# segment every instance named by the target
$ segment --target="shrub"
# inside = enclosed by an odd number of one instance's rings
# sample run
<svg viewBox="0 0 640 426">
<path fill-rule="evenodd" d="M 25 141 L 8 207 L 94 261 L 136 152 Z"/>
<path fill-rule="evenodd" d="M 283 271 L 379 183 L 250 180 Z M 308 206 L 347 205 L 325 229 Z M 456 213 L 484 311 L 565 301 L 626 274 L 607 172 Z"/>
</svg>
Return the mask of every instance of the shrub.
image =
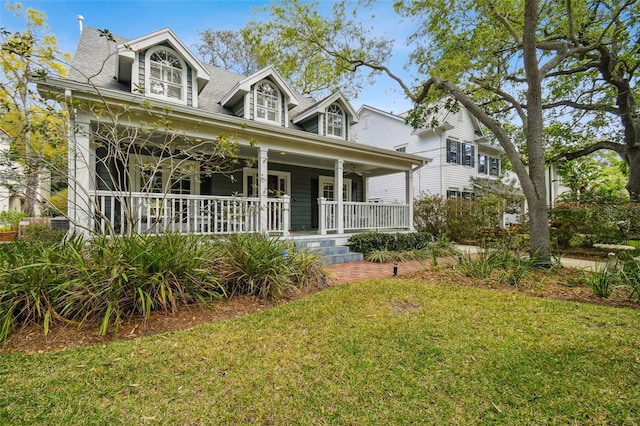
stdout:
<svg viewBox="0 0 640 426">
<path fill-rule="evenodd" d="M 287 286 L 326 285 L 326 275 L 319 255 L 304 251 L 296 251 L 287 243 L 260 235 L 233 235 L 226 239 L 213 241 L 206 237 L 191 235 L 165 234 L 158 236 L 129 236 L 113 238 L 101 237 L 88 242 L 79 237 L 72 237 L 60 242 L 50 238 L 30 238 L 4 245 L 0 255 L 0 342 L 16 327 L 28 324 L 43 324 L 46 334 L 53 321 L 60 320 L 81 324 L 86 321 L 100 322 L 100 334 L 106 334 L 110 329 L 116 335 L 122 319 L 134 315 L 148 316 L 154 311 L 174 312 L 184 305 L 196 302 L 208 303 L 232 293 L 254 294 L 264 297 L 280 295 Z M 282 256 L 286 249 L 289 255 Z"/>
<path fill-rule="evenodd" d="M 550 217 L 552 229 L 552 233 L 560 247 L 565 247 L 578 245 L 584 247 L 590 247 L 596 243 L 620 243 L 640 234 L 640 206 L 629 204 L 568 204 L 564 203 L 550 209 Z"/>
<path fill-rule="evenodd" d="M 5 230 L 9 230 L 16 231 L 18 230 L 19 222 L 26 216 L 23 212 L 15 211 L 2 211 L 0 214 L 0 229 Z"/>
<path fill-rule="evenodd" d="M 46 333 L 52 321 L 56 319 L 81 323 L 87 320 L 101 320 L 100 333 L 105 334 L 111 325 L 116 334 L 122 317 L 138 314 L 148 316 L 154 310 L 175 311 L 179 306 L 197 301 L 206 302 L 224 296 L 224 290 L 215 274 L 203 267 L 214 255 L 212 246 L 203 237 L 166 234 L 161 236 L 135 236 L 115 238 L 98 238 L 87 245 L 80 237 L 73 237 L 60 244 L 38 239 L 19 241 L 5 245 L 0 255 L 0 342 L 18 324 L 43 323 Z"/>
<path fill-rule="evenodd" d="M 485 248 L 477 253 L 475 256 L 470 254 L 463 254 L 460 261 L 455 267 L 468 277 L 484 279 L 488 279 L 495 270 L 499 275 L 499 280 L 507 282 L 512 285 L 518 285 L 531 269 L 535 268 L 535 260 L 527 257 L 520 256 L 518 252 L 514 252 L 507 246 L 502 246 L 495 248 Z"/>
<path fill-rule="evenodd" d="M 390 233 L 370 232 L 353 235 L 349 240 L 350 248 L 354 251 L 366 255 L 371 252 L 379 250 L 383 250 L 397 252 L 427 248 L 434 238 L 431 234 L 421 232 L 409 233 Z"/>
<path fill-rule="evenodd" d="M 481 197 L 476 200 L 456 199 L 446 199 L 440 196 L 429 196 L 414 200 L 414 224 L 417 230 L 439 237 L 444 236 L 457 241 L 462 241 L 469 238 L 475 238 L 482 228 L 497 226 L 500 222 L 503 210 L 501 198 L 493 197 Z"/>
<path fill-rule="evenodd" d="M 310 285 L 321 287 L 327 284 L 327 274 L 319 254 L 305 250 L 298 250 L 289 242 L 276 239 L 260 234 L 235 234 L 218 241 L 215 246 L 219 256 L 212 262 L 211 268 L 219 274 L 221 281 L 228 294 L 243 294 L 254 295 L 264 298 L 281 296 L 289 288 L 298 288 Z"/>
<path fill-rule="evenodd" d="M 49 226 L 39 225 L 29 225 L 31 226 L 24 227 L 22 231 L 21 238 L 28 241 L 48 245 L 53 245 L 60 244 L 64 239 L 67 234 L 67 231 L 61 230 L 52 230 Z"/>
<path fill-rule="evenodd" d="M 626 287 L 630 290 L 631 294 L 636 300 L 640 301 L 640 259 L 636 258 L 631 258 L 624 262 L 622 269 L 622 281 Z"/>
</svg>

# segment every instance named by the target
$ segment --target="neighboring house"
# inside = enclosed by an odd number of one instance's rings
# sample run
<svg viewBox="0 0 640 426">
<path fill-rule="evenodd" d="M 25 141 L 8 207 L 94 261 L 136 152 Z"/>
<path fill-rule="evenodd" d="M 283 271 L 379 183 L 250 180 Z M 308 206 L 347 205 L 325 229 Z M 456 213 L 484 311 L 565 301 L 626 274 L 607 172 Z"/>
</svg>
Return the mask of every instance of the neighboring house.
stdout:
<svg viewBox="0 0 640 426">
<path fill-rule="evenodd" d="M 340 92 L 318 102 L 298 95 L 271 66 L 249 76 L 242 76 L 200 62 L 170 29 L 165 29 L 130 40 L 84 27 L 69 75 L 66 79 L 48 79 L 38 84 L 38 91 L 51 98 L 63 95 L 71 114 L 70 156 L 69 211 L 72 231 L 93 230 L 118 233 L 158 233 L 168 231 L 205 234 L 257 232 L 273 235 L 288 235 L 293 231 L 342 234 L 364 230 L 412 230 L 413 195 L 410 189 L 393 205 L 368 203 L 367 177 L 402 173 L 412 189 L 413 170 L 424 164 L 422 157 L 353 142 L 352 126 L 358 122 L 358 115 Z M 219 135 L 233 135 L 240 143 L 239 157 L 256 160 L 255 164 L 234 172 L 232 179 L 225 175 L 200 173 L 200 163 L 185 158 L 185 165 L 199 172 L 191 175 L 159 165 L 159 157 L 147 146 L 140 146 L 125 157 L 115 157 L 100 140 L 101 130 L 114 123 L 105 120 L 107 110 L 117 114 L 119 125 L 145 134 L 151 128 L 140 121 L 150 110 L 167 112 L 173 128 L 182 129 L 185 137 L 198 142 L 204 151 L 215 144 Z M 171 146 L 173 156 L 180 157 L 182 139 L 178 136 Z"/>
<path fill-rule="evenodd" d="M 414 171 L 413 192 L 417 197 L 428 195 L 436 195 L 448 198 L 472 198 L 479 186 L 496 187 L 496 182 L 503 193 L 513 193 L 515 205 L 513 209 L 503 217 L 503 226 L 518 222 L 520 213 L 528 211 L 517 177 L 513 172 L 503 172 L 500 161 L 505 151 L 500 147 L 489 143 L 489 136 L 484 134 L 479 121 L 462 106 L 455 113 L 441 108 L 436 118 L 437 126 L 416 129 L 405 123 L 404 115 L 396 115 L 365 105 L 358 110 L 360 121 L 353 126 L 354 139 L 360 143 L 422 156 L 430 160 L 429 164 Z M 370 178 L 369 200 L 390 203 L 402 201 L 400 197 L 405 191 L 405 178 L 401 175 L 393 175 L 382 178 Z M 567 190 L 558 174 L 554 165 L 548 165 L 546 175 L 548 203 L 552 208 L 557 197 Z"/>
<path fill-rule="evenodd" d="M 20 194 L 22 190 L 20 179 L 23 170 L 20 164 L 11 161 L 9 153 L 10 153 L 11 137 L 4 129 L 0 128 L 0 211 L 22 211 L 22 207 L 24 203 L 24 198 Z"/>
<path fill-rule="evenodd" d="M 494 180 L 500 179 L 501 171 L 500 158 L 504 151 L 499 147 L 490 144 L 477 119 L 461 106 L 457 112 L 452 112 L 441 109 L 437 118 L 438 126 L 414 129 L 406 123 L 403 116 L 385 112 L 364 104 L 359 110 L 360 121 L 353 126 L 354 139 L 362 144 L 418 155 L 430 160 L 428 165 L 415 171 L 413 181 L 413 192 L 417 197 L 427 195 L 438 195 L 449 198 L 471 198 L 474 191 L 470 179 L 475 178 Z M 381 178 L 370 178 L 369 199 L 386 203 L 401 202 L 401 196 L 405 191 L 405 179 L 400 174 Z"/>
<path fill-rule="evenodd" d="M 11 137 L 4 129 L 0 128 L 0 211 L 16 211 L 21 212 L 24 210 L 25 198 L 25 190 L 24 183 L 25 179 L 23 165 L 10 159 Z M 48 169 L 44 169 L 39 177 L 39 186 L 36 192 L 38 195 L 38 202 L 35 206 L 35 215 L 40 217 L 41 211 L 41 204 L 50 197 L 50 189 L 51 183 L 50 174 Z"/>
</svg>

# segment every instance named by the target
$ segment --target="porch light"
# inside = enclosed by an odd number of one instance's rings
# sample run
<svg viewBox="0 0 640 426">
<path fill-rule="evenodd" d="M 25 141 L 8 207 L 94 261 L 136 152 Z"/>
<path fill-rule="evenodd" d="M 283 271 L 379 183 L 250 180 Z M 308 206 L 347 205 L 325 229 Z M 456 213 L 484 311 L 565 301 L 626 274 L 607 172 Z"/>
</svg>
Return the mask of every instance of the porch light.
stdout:
<svg viewBox="0 0 640 426">
<path fill-rule="evenodd" d="M 285 155 L 287 153 L 285 152 L 280 152 L 281 155 Z"/>
</svg>

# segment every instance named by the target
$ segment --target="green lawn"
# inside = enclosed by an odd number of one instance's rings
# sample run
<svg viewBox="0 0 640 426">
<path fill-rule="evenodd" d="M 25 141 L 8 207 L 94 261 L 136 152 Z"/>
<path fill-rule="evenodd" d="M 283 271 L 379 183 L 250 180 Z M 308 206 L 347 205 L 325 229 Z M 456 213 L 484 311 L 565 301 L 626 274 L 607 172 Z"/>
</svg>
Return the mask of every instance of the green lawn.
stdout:
<svg viewBox="0 0 640 426">
<path fill-rule="evenodd" d="M 331 288 L 307 298 L 271 310 L 186 331 L 108 345 L 46 354 L 26 355 L 0 354 L 0 424 L 302 424 L 394 425 L 401 424 L 636 424 L 640 423 L 640 311 L 533 298 L 510 293 L 406 280 L 378 280 Z"/>
</svg>

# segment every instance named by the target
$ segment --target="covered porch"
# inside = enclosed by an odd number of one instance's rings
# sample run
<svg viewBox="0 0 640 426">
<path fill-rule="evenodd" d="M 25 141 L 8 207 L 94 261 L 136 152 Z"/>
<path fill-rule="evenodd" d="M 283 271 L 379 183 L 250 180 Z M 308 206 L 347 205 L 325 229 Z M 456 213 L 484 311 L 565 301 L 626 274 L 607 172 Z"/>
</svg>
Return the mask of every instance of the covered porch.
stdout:
<svg viewBox="0 0 640 426">
<path fill-rule="evenodd" d="M 185 131 L 182 139 L 199 142 L 199 150 L 215 143 L 218 134 L 234 132 L 239 142 L 238 158 L 242 159 L 244 167 L 239 167 L 230 174 L 204 175 L 196 157 L 180 158 L 181 140 L 174 138 L 171 145 L 164 146 L 163 152 L 173 151 L 165 159 L 154 157 L 152 152 L 132 150 L 128 157 L 114 158 L 104 144 L 96 143 L 100 124 L 87 115 L 77 113 L 74 127 L 77 131 L 70 138 L 73 176 L 69 186 L 69 215 L 71 232 L 107 234 L 111 235 L 176 233 L 214 235 L 250 232 L 286 237 L 293 233 L 342 234 L 369 231 L 413 231 L 413 171 L 426 163 L 423 157 L 361 145 L 352 141 L 342 141 L 289 129 L 277 129 L 258 123 L 247 124 L 242 120 L 226 118 L 224 122 L 212 121 L 206 125 L 200 122 L 197 130 Z M 368 202 L 369 178 L 404 172 L 406 180 L 405 202 L 390 204 Z M 178 168 L 170 164 L 176 157 L 180 164 Z M 162 160 L 172 166 L 162 166 Z"/>
<path fill-rule="evenodd" d="M 101 234 L 122 235 L 133 233 L 144 234 L 158 234 L 170 232 L 206 235 L 212 235 L 253 232 L 285 236 L 291 235 L 291 196 L 285 195 L 274 198 L 267 198 L 261 205 L 261 199 L 252 197 L 216 196 L 200 196 L 165 194 L 133 193 L 118 193 L 111 191 L 97 191 L 93 197 L 94 213 L 97 229 Z M 318 198 L 318 234 L 340 234 L 357 231 L 412 230 L 408 204 L 386 204 L 351 201 L 340 203 L 322 198 Z"/>
</svg>

